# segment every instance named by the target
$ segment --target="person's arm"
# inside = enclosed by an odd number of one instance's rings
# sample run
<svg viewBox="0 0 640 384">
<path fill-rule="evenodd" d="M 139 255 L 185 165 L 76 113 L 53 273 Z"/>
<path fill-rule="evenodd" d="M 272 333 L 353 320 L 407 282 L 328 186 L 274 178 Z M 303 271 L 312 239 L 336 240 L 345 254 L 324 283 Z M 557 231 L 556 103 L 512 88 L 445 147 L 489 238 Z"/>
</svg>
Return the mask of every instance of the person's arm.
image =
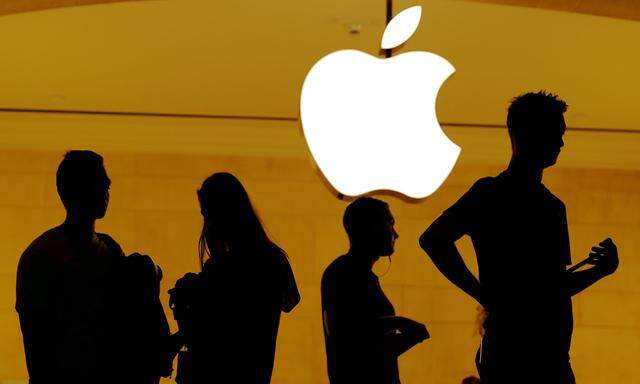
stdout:
<svg viewBox="0 0 640 384">
<path fill-rule="evenodd" d="M 567 272 L 567 283 L 569 292 L 572 296 L 579 293 L 604 277 L 609 275 L 615 272 L 619 263 L 617 248 L 611 239 L 607 239 L 599 243 L 599 246 L 593 247 L 589 257 L 589 264 L 594 265 L 590 268 L 582 271 Z"/>
<path fill-rule="evenodd" d="M 40 380 L 49 381 L 55 373 L 55 350 L 57 339 L 57 330 L 55 322 L 56 318 L 51 296 L 53 276 L 53 266 L 44 264 L 45 259 L 28 249 L 22 256 L 18 265 L 16 293 L 16 309 L 18 313 L 24 346 L 26 363 L 30 378 L 35 381 Z"/>
<path fill-rule="evenodd" d="M 429 338 L 429 334 L 426 328 L 423 324 L 401 316 L 389 316 L 387 317 L 382 317 L 378 319 L 378 330 L 381 334 L 381 346 L 383 350 L 397 357 L 410 349 L 419 343 Z"/>
<path fill-rule="evenodd" d="M 421 248 L 426 252 L 440 272 L 455 285 L 484 306 L 486 306 L 481 296 L 481 287 L 479 281 L 468 268 L 464 262 L 455 244 L 455 242 L 465 234 L 464 230 L 458 223 L 453 216 L 445 213 L 433 222 L 421 236 L 419 242 Z"/>
<path fill-rule="evenodd" d="M 55 356 L 55 334 L 56 330 L 51 322 L 52 314 L 47 311 L 39 311 L 23 310 L 18 312 L 23 339 L 25 353 L 26 363 L 30 379 L 35 382 L 42 380 L 45 382 L 52 378 L 55 372 L 54 366 Z"/>
<path fill-rule="evenodd" d="M 338 279 L 334 275 L 328 276 L 326 272 L 322 280 L 323 324 L 327 337 L 331 338 L 337 349 L 351 348 L 362 343 L 374 346 L 382 352 L 397 357 L 425 338 L 419 338 L 409 332 L 403 333 L 399 332 L 400 327 L 408 330 L 409 326 L 402 327 L 400 323 L 407 323 L 412 321 L 396 316 L 388 316 L 376 318 L 370 318 L 368 309 L 363 305 L 367 296 L 363 289 L 366 283 L 355 284 L 351 276 L 348 277 L 346 286 L 343 286 L 345 279 Z"/>
</svg>

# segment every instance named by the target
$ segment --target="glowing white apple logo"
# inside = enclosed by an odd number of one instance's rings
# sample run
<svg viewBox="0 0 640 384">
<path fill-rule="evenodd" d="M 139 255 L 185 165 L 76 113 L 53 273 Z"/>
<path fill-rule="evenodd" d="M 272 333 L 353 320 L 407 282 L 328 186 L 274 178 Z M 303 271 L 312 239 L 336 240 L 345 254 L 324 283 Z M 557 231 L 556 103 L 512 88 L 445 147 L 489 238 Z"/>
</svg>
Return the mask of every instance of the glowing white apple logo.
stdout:
<svg viewBox="0 0 640 384">
<path fill-rule="evenodd" d="M 442 84 L 456 70 L 447 60 L 435 54 L 419 51 L 404 53 L 388 59 L 381 59 L 356 50 L 341 50 L 329 54 L 318 61 L 308 73 L 302 87 L 300 109 L 303 131 L 311 152 L 319 168 L 335 189 L 344 195 L 355 196 L 377 190 L 392 190 L 413 198 L 424 198 L 433 193 L 445 181 L 456 162 L 461 149 L 442 132 L 435 111 L 437 94 Z M 415 6 L 405 10 L 392 19 L 385 30 L 381 45 L 383 49 L 390 49 L 404 43 L 414 32 L 420 22 L 421 6 Z"/>
</svg>

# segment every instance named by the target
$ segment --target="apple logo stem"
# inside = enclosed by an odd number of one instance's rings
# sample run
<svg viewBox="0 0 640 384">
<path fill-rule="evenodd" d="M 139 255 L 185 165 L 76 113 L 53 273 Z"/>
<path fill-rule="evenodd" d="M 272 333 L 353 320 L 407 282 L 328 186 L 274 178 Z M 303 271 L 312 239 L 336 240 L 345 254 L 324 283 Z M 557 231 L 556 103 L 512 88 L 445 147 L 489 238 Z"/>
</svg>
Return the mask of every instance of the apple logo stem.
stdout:
<svg viewBox="0 0 640 384">
<path fill-rule="evenodd" d="M 315 63 L 305 78 L 301 93 L 300 110 L 303 132 L 313 158 L 328 182 L 341 194 L 337 197 L 356 196 L 375 191 L 394 191 L 415 199 L 425 198 L 437 190 L 447 177 L 458 159 L 460 149 L 444 133 L 438 122 L 435 109 L 438 90 L 455 69 L 447 60 L 433 53 L 421 51 L 407 52 L 391 57 L 392 49 L 403 44 L 413 35 L 420 23 L 422 7 L 414 6 L 404 10 L 389 20 L 382 37 L 380 46 L 386 52 L 383 59 L 352 49 L 341 50 L 328 54 Z M 391 2 L 387 1 L 387 15 L 390 19 Z"/>
</svg>

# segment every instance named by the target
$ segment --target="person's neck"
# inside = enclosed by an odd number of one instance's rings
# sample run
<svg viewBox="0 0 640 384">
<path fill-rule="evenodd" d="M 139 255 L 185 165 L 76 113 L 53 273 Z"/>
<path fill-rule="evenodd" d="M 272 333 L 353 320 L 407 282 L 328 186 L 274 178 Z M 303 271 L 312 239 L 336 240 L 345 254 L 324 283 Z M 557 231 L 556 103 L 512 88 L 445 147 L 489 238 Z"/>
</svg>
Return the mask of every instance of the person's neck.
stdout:
<svg viewBox="0 0 640 384">
<path fill-rule="evenodd" d="M 65 220 L 62 224 L 62 228 L 66 231 L 65 232 L 74 237 L 82 239 L 92 239 L 95 235 L 95 219 L 88 218 L 84 217 L 78 217 L 68 214 Z"/>
<path fill-rule="evenodd" d="M 380 258 L 372 252 L 363 248 L 357 247 L 352 246 L 348 253 L 351 256 L 361 264 L 363 268 L 367 268 L 368 270 L 372 270 L 374 263 Z"/>
<path fill-rule="evenodd" d="M 505 171 L 505 173 L 518 183 L 529 185 L 533 185 L 542 183 L 543 172 L 544 168 L 532 164 L 528 161 L 514 156 L 511 160 Z"/>
</svg>

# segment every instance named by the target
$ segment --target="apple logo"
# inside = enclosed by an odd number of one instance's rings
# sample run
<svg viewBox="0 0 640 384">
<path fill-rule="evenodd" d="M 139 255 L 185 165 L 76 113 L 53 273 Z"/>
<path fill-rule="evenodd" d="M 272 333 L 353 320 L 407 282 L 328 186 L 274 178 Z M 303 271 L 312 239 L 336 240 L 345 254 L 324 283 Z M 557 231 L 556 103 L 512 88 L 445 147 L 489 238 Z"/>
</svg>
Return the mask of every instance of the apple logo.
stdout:
<svg viewBox="0 0 640 384">
<path fill-rule="evenodd" d="M 332 186 L 343 195 L 356 196 L 369 192 L 383 190 L 395 191 L 414 199 L 424 198 L 436 191 L 448 176 L 457 160 L 461 149 L 442 132 L 436 114 L 436 98 L 440 87 L 455 70 L 447 60 L 430 52 L 414 51 L 383 59 L 355 50 L 347 49 L 333 52 L 317 61 L 305 78 L 301 92 L 300 109 L 303 132 L 311 153 L 321 171 Z M 382 49 L 391 49 L 405 42 L 415 31 L 420 21 L 422 7 L 414 6 L 401 12 L 390 21 L 384 32 L 381 45 Z"/>
</svg>

